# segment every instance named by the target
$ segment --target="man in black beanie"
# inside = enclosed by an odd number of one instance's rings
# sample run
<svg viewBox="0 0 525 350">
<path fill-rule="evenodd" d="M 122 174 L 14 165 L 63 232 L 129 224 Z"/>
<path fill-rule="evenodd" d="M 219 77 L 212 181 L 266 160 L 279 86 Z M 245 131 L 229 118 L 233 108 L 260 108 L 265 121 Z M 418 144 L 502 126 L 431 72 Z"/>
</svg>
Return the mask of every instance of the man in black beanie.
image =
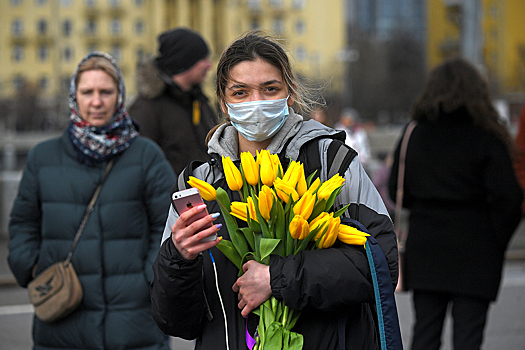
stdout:
<svg viewBox="0 0 525 350">
<path fill-rule="evenodd" d="M 161 146 L 175 172 L 179 174 L 186 165 L 193 160 L 209 160 L 205 143 L 205 138 L 208 132 L 216 123 L 216 113 L 210 106 L 207 98 L 201 90 L 201 85 L 212 65 L 209 59 L 209 49 L 205 41 L 198 33 L 186 28 L 177 28 L 164 32 L 158 36 L 158 55 L 138 64 L 137 69 L 137 88 L 139 95 L 129 109 L 130 116 L 139 124 L 141 135 L 150 138 Z"/>
</svg>

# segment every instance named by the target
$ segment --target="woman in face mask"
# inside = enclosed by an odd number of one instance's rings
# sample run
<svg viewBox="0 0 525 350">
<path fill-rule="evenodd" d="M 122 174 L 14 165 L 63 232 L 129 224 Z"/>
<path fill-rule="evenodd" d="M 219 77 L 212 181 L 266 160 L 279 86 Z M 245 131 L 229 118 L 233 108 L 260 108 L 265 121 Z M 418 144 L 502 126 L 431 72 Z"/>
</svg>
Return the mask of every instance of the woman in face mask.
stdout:
<svg viewBox="0 0 525 350">
<path fill-rule="evenodd" d="M 187 339 L 196 339 L 196 349 L 246 349 L 246 333 L 251 333 L 252 322 L 258 322 L 251 312 L 272 295 L 294 309 L 301 310 L 301 316 L 293 330 L 304 336 L 304 349 L 378 349 L 371 304 L 374 304 L 374 293 L 364 248 L 338 245 L 328 249 L 304 252 L 290 257 L 271 256 L 269 266 L 250 261 L 243 266 L 244 273 L 240 278 L 236 267 L 215 247 L 220 241 L 200 242 L 204 238 L 217 231 L 224 223 L 222 216 L 212 215 L 220 210 L 215 202 L 206 202 L 209 215 L 186 227 L 185 223 L 204 209 L 196 208 L 187 211 L 179 216 L 172 207 L 169 213 L 159 254 L 154 264 L 154 280 L 152 284 L 153 314 L 158 326 L 167 334 Z M 329 172 L 329 147 L 342 134 L 314 120 L 305 121 L 292 107 L 308 112 L 314 101 L 293 72 L 286 52 L 275 40 L 255 33 L 249 33 L 231 44 L 222 54 L 217 67 L 216 91 L 224 117 L 223 122 L 210 131 L 207 139 L 208 151 L 215 159 L 205 163 L 192 163 L 181 174 L 173 190 L 179 189 L 190 175 L 227 190 L 220 162 L 221 157 L 228 157 L 237 162 L 242 152 L 249 152 L 256 156 L 258 150 L 266 149 L 284 159 L 298 160 L 302 146 L 315 138 L 319 152 L 315 153 L 321 165 L 319 173 L 321 180 L 327 180 Z M 393 284 L 397 282 L 397 248 L 393 226 L 380 196 L 365 173 L 357 157 L 353 157 L 341 174 L 346 180 L 343 191 L 336 199 L 335 209 L 352 204 L 344 216 L 351 216 L 365 225 L 376 238 L 387 257 Z M 346 341 L 338 335 L 338 320 L 345 319 Z M 217 271 L 216 279 L 211 258 L 205 251 L 211 248 Z M 220 230 L 224 238 L 230 239 L 227 230 Z"/>
</svg>

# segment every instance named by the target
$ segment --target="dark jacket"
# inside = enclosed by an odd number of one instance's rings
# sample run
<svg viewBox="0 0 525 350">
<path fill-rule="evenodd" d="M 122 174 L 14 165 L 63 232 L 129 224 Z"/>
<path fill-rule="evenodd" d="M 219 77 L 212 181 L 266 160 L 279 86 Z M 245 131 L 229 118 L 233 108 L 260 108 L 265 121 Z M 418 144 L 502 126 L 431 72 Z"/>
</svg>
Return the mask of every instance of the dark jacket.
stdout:
<svg viewBox="0 0 525 350">
<path fill-rule="evenodd" d="M 516 143 L 517 152 L 516 156 L 514 160 L 514 168 L 517 179 L 523 191 L 525 191 L 525 103 L 521 110 L 518 123 L 518 130 L 515 141 Z M 522 204 L 522 216 L 525 216 L 525 200 Z"/>
<path fill-rule="evenodd" d="M 128 110 L 131 117 L 139 124 L 141 135 L 150 138 L 160 146 L 177 174 L 192 160 L 209 160 L 205 143 L 205 139 L 208 132 L 216 123 L 216 114 L 208 104 L 208 100 L 199 86 L 195 86 L 190 92 L 184 92 L 174 83 L 166 84 L 161 78 L 152 61 L 148 61 L 138 68 L 139 80 L 138 85 L 139 95 Z M 198 125 L 193 124 L 193 101 L 199 101 L 201 118 Z"/>
<path fill-rule="evenodd" d="M 72 259 L 84 291 L 83 299 L 78 309 L 66 318 L 55 323 L 44 323 L 35 317 L 33 330 L 34 348 L 39 350 L 64 349 L 164 349 L 168 350 L 168 340 L 154 323 L 150 310 L 149 285 L 152 278 L 152 264 L 157 254 L 169 204 L 169 189 L 175 177 L 168 163 L 157 145 L 145 138 L 137 137 L 128 149 L 118 156 L 102 190 Z M 30 151 L 10 220 L 9 265 L 19 284 L 24 287 L 31 281 L 32 266 L 38 265 L 37 274 L 55 262 L 66 258 L 88 203 L 104 172 L 105 163 L 89 167 L 78 162 L 66 131 L 63 136 L 39 144 Z"/>
<path fill-rule="evenodd" d="M 329 249 L 302 252 L 295 256 L 283 257 L 272 255 L 270 261 L 270 282 L 273 295 L 290 307 L 301 311 L 301 315 L 293 331 L 304 335 L 304 350 L 324 349 L 329 350 L 338 349 L 338 318 L 346 318 L 346 349 L 378 349 L 376 326 L 373 317 L 374 292 L 364 247 L 337 244 Z M 165 333 L 187 339 L 197 338 L 196 349 L 225 349 L 225 334 L 224 319 L 215 285 L 215 275 L 209 254 L 205 252 L 193 261 L 186 261 L 179 254 L 170 238 L 170 228 L 178 216 L 171 208 L 164 235 L 165 240 L 154 264 L 154 279 L 152 285 L 152 306 L 154 318 L 159 326 Z M 335 201 L 336 209 L 347 203 L 352 203 L 352 207 L 359 207 L 357 219 L 366 225 L 378 240 L 388 260 L 393 284 L 397 281 L 397 248 L 393 227 L 378 193 L 366 175 L 358 160 L 354 158 L 344 175 L 346 179 L 344 190 Z M 273 153 L 279 153 L 288 139 L 292 138 L 285 155 L 296 160 L 299 148 L 306 141 L 316 137 L 325 137 L 319 143 L 322 164 L 321 179 L 326 181 L 326 156 L 328 147 L 332 141 L 329 136 L 336 132 L 314 121 L 305 122 L 290 110 L 291 114 L 284 126 L 274 138 L 268 150 Z M 217 249 L 213 247 L 212 252 L 218 271 L 218 284 L 226 312 L 231 350 L 246 348 L 245 337 L 246 320 L 241 316 L 236 295 L 231 289 L 238 276 L 237 268 Z M 210 151 L 233 157 L 235 150 L 230 154 L 226 149 L 236 142 L 227 142 L 235 132 L 228 132 L 228 128 L 219 128 L 210 142 Z M 206 163 L 193 171 L 194 176 L 226 188 L 223 175 L 218 166 Z M 210 213 L 219 211 L 216 202 L 210 202 L 207 207 Z M 230 238 L 224 225 L 219 232 L 226 239 Z M 281 143 L 274 144 L 276 138 L 287 132 Z M 214 319 L 207 319 L 207 303 Z M 225 142 L 221 145 L 216 144 L 218 139 Z"/>
<path fill-rule="evenodd" d="M 419 122 L 413 131 L 407 147 L 403 205 L 410 210 L 409 232 L 406 244 L 404 278 L 407 288 L 426 291 L 435 291 L 495 300 L 498 292 L 506 247 L 520 220 L 520 207 L 523 197 L 512 168 L 512 163 L 505 145 L 491 133 L 474 125 L 464 116 L 456 114 L 441 116 L 437 123 Z M 389 184 L 390 195 L 395 198 L 400 151 L 397 146 Z"/>
</svg>

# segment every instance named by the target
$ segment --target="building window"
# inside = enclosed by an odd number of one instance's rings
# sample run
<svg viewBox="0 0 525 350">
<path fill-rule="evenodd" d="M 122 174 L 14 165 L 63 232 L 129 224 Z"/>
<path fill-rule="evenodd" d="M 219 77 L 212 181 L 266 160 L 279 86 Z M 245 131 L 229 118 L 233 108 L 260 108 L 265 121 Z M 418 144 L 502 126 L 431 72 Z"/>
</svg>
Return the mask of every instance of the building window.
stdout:
<svg viewBox="0 0 525 350">
<path fill-rule="evenodd" d="M 92 8 L 96 6 L 96 0 L 84 0 L 86 6 Z"/>
<path fill-rule="evenodd" d="M 71 5 L 72 1 L 73 0 L 60 0 L 60 5 L 63 7 L 69 7 Z"/>
<path fill-rule="evenodd" d="M 68 19 L 63 22 L 62 27 L 64 37 L 69 37 L 71 36 L 73 27 L 72 22 Z"/>
<path fill-rule="evenodd" d="M 295 27 L 297 34 L 301 35 L 305 33 L 306 29 L 306 25 L 304 21 L 302 20 L 298 20 L 296 23 Z"/>
<path fill-rule="evenodd" d="M 11 0 L 10 2 L 11 6 L 15 6 L 13 7 L 19 6 L 22 2 L 22 0 Z"/>
<path fill-rule="evenodd" d="M 292 4 L 293 8 L 300 10 L 304 9 L 305 5 L 305 0 L 293 0 Z"/>
<path fill-rule="evenodd" d="M 145 29 L 144 22 L 140 19 L 135 22 L 134 29 L 135 34 L 142 35 L 144 33 Z"/>
<path fill-rule="evenodd" d="M 45 61 L 48 59 L 49 55 L 49 50 L 47 46 L 45 45 L 41 45 L 38 49 L 38 59 L 41 61 Z"/>
<path fill-rule="evenodd" d="M 18 92 L 22 89 L 25 83 L 25 79 L 20 75 L 17 75 L 13 80 L 13 88 Z"/>
<path fill-rule="evenodd" d="M 73 52 L 71 48 L 70 47 L 66 47 L 62 52 L 62 57 L 63 61 L 69 62 L 70 61 L 73 59 Z"/>
<path fill-rule="evenodd" d="M 144 49 L 142 48 L 138 48 L 136 52 L 136 58 L 137 62 L 141 62 L 144 61 L 146 55 Z"/>
<path fill-rule="evenodd" d="M 110 32 L 114 35 L 119 35 L 121 31 L 121 24 L 120 20 L 116 19 L 112 19 L 110 23 Z"/>
<path fill-rule="evenodd" d="M 283 0 L 270 0 L 270 5 L 275 8 L 281 8 L 283 5 Z"/>
<path fill-rule="evenodd" d="M 277 33 L 278 34 L 282 34 L 284 31 L 284 22 L 282 18 L 275 18 L 273 22 L 273 31 Z"/>
<path fill-rule="evenodd" d="M 144 1 L 145 0 L 134 0 L 134 2 L 135 6 L 140 7 L 143 5 Z"/>
<path fill-rule="evenodd" d="M 15 36 L 19 36 L 23 34 L 23 21 L 17 18 L 12 23 L 12 28 L 11 26 L 12 34 Z"/>
<path fill-rule="evenodd" d="M 296 50 L 295 51 L 295 56 L 297 60 L 302 62 L 306 60 L 307 56 L 306 49 L 302 46 L 298 46 Z"/>
<path fill-rule="evenodd" d="M 260 1 L 261 0 L 248 0 L 248 4 L 250 9 L 253 10 L 259 10 L 261 6 Z"/>
<path fill-rule="evenodd" d="M 110 54 L 117 62 L 121 60 L 121 50 L 120 46 L 116 45 L 112 47 L 110 51 Z"/>
<path fill-rule="evenodd" d="M 35 0 L 35 4 L 38 6 L 42 6 L 46 5 L 47 1 L 48 0 Z"/>
<path fill-rule="evenodd" d="M 118 7 L 120 4 L 120 0 L 108 0 L 109 2 L 110 7 Z"/>
<path fill-rule="evenodd" d="M 13 47 L 12 55 L 12 59 L 16 62 L 20 62 L 23 60 L 24 56 L 24 50 L 22 46 L 18 45 L 17 45 Z"/>
<path fill-rule="evenodd" d="M 49 86 L 49 80 L 48 78 L 44 76 L 39 79 L 39 86 L 41 90 L 46 90 Z"/>
<path fill-rule="evenodd" d="M 260 28 L 259 21 L 257 19 L 253 19 L 250 24 L 251 30 L 255 30 Z"/>
<path fill-rule="evenodd" d="M 95 34 L 96 30 L 96 23 L 94 19 L 89 19 L 86 25 L 86 33 L 89 34 Z"/>
<path fill-rule="evenodd" d="M 43 20 L 39 20 L 37 24 L 37 31 L 39 35 L 45 35 L 47 34 L 48 24 L 47 26 L 47 21 L 42 19 Z"/>
</svg>

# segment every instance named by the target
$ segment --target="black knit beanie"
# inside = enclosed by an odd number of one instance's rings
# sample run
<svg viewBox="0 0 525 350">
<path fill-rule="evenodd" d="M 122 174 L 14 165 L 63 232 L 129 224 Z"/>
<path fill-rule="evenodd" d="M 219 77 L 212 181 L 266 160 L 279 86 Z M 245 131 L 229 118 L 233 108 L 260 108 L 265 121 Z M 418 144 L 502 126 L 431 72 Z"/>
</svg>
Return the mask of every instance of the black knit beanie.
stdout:
<svg viewBox="0 0 525 350">
<path fill-rule="evenodd" d="M 170 77 L 183 72 L 187 70 L 200 60 L 208 56 L 209 52 L 209 48 L 203 38 L 197 33 L 189 29 L 181 28 L 177 28 L 164 32 L 158 36 L 159 47 L 156 62 L 159 69 Z"/>
</svg>

